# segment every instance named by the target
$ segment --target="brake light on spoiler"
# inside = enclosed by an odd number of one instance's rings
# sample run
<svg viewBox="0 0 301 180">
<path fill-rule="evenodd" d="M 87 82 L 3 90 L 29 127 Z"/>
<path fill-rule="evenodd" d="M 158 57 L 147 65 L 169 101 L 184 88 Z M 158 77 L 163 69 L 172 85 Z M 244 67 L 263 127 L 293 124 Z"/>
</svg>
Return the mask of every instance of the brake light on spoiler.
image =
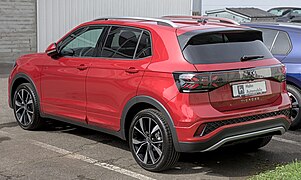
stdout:
<svg viewBox="0 0 301 180">
<path fill-rule="evenodd" d="M 232 82 L 245 81 L 259 79 L 268 79 L 280 82 L 284 82 L 286 79 L 286 70 L 284 64 L 272 66 L 254 68 L 234 70 L 226 71 L 204 72 L 177 72 L 173 73 L 177 86 L 180 92 L 184 93 L 195 92 L 207 92 L 215 89 L 225 85 Z"/>
</svg>

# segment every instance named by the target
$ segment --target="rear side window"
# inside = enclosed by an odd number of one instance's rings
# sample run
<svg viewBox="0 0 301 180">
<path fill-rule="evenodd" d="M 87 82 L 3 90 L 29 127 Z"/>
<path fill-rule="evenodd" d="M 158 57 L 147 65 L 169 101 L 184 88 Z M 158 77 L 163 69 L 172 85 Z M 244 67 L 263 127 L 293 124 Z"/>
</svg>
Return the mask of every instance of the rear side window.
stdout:
<svg viewBox="0 0 301 180">
<path fill-rule="evenodd" d="M 291 11 L 288 9 L 273 9 L 267 12 L 274 14 L 278 16 L 282 16 L 288 13 L 289 12 Z"/>
<path fill-rule="evenodd" d="M 126 59 L 132 59 L 143 58 L 149 56 L 151 56 L 151 42 L 149 33 L 143 30 L 139 29 L 124 27 L 115 27 L 113 26 L 110 30 L 101 53 L 101 57 L 113 58 Z"/>
<path fill-rule="evenodd" d="M 272 53 L 274 55 L 286 55 L 290 52 L 292 48 L 292 44 L 288 34 L 285 32 L 276 30 L 259 28 L 263 33 L 263 39 L 265 44 L 269 49 Z"/>
<path fill-rule="evenodd" d="M 279 55 L 285 55 L 289 53 L 291 49 L 291 42 L 289 37 L 287 33 L 282 31 L 279 31 L 279 33 L 277 37 L 274 45 L 271 50 L 272 54 Z"/>
<path fill-rule="evenodd" d="M 300 17 L 301 15 L 301 10 L 294 10 L 291 12 L 291 16 L 295 16 Z"/>
<path fill-rule="evenodd" d="M 143 58 L 151 56 L 152 53 L 151 38 L 148 32 L 143 32 L 143 34 L 141 36 L 140 40 L 136 53 L 135 59 Z"/>
<path fill-rule="evenodd" d="M 278 32 L 277 30 L 265 29 L 260 29 L 263 33 L 263 39 L 264 43 L 270 51 L 272 47 L 272 46 L 275 42 L 276 34 L 277 36 Z"/>
<path fill-rule="evenodd" d="M 243 57 L 261 57 L 256 59 L 256 60 L 269 58 L 273 58 L 271 54 L 262 41 L 262 33 L 259 31 L 253 31 L 229 31 L 219 32 L 203 33 L 192 36 L 187 42 L 180 41 L 180 45 L 184 56 L 186 60 L 193 64 L 206 64 L 225 63 L 240 62 Z"/>
</svg>

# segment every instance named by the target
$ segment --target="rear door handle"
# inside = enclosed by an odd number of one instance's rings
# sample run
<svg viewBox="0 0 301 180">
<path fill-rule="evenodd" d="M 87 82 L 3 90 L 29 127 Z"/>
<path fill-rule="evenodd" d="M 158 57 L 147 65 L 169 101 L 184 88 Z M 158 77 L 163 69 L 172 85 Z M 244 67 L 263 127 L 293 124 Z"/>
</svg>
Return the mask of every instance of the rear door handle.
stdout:
<svg viewBox="0 0 301 180">
<path fill-rule="evenodd" d="M 88 69 L 88 66 L 84 65 L 86 64 L 82 64 L 80 65 L 76 68 L 82 71 Z"/>
<path fill-rule="evenodd" d="M 131 67 L 125 70 L 127 73 L 132 73 L 130 74 L 137 73 L 140 71 L 134 67 Z"/>
</svg>

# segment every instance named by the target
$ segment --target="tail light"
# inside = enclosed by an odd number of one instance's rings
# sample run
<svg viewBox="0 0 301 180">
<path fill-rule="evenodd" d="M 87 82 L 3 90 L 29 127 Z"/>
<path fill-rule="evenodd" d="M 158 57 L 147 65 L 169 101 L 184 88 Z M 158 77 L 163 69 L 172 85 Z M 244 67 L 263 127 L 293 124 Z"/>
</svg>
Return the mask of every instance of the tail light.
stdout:
<svg viewBox="0 0 301 180">
<path fill-rule="evenodd" d="M 228 71 L 204 72 L 199 73 L 193 72 L 189 72 L 181 73 L 176 72 L 173 74 L 177 85 L 180 92 L 184 93 L 197 92 L 207 92 L 215 89 L 225 85 L 232 82 L 245 81 L 259 79 L 269 79 L 280 82 L 285 82 L 286 78 L 286 71 L 285 66 L 281 64 L 281 65 L 272 66 L 266 67 L 253 68 Z"/>
<path fill-rule="evenodd" d="M 288 91 L 287 90 L 286 75 L 286 68 L 283 64 L 282 66 L 281 73 L 283 77 L 280 77 L 280 81 L 281 79 L 283 83 L 282 84 L 282 92 L 287 93 Z"/>
<path fill-rule="evenodd" d="M 211 74 L 209 73 L 182 73 L 184 74 L 178 73 L 174 73 L 174 77 L 176 81 L 178 87 L 181 93 L 182 92 L 205 92 L 211 89 L 213 89 L 211 81 Z"/>
<path fill-rule="evenodd" d="M 271 74 L 272 78 L 273 78 L 278 81 L 281 82 L 285 82 L 286 80 L 286 67 L 282 64 L 278 66 L 271 67 Z"/>
</svg>

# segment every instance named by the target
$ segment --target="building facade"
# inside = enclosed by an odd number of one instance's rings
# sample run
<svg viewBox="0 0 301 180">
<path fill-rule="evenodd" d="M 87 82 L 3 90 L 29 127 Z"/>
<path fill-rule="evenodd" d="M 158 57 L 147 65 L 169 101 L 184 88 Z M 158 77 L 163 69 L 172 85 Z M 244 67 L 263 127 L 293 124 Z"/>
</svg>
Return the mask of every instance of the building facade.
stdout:
<svg viewBox="0 0 301 180">
<path fill-rule="evenodd" d="M 37 4 L 38 42 L 38 51 L 41 52 L 45 50 L 49 44 L 49 43 L 57 41 L 61 36 L 80 23 L 93 20 L 100 17 L 111 16 L 132 16 L 155 17 L 160 17 L 166 15 L 190 15 L 192 12 L 192 0 L 37 0 Z"/>
<path fill-rule="evenodd" d="M 193 0 L 0 0 L 0 63 L 13 63 L 20 55 L 38 52 L 43 52 L 50 43 L 55 42 L 66 33 L 79 24 L 88 21 L 101 17 L 108 16 L 132 16 L 159 17 L 165 15 L 192 15 Z"/>
<path fill-rule="evenodd" d="M 18 57 L 23 54 L 33 53 L 37 51 L 37 32 L 36 9 L 36 0 L 1 0 L 0 3 L 0 63 L 11 63 Z"/>
<path fill-rule="evenodd" d="M 52 42 L 56 42 L 60 37 L 77 25 L 83 22 L 92 20 L 99 17 L 108 16 L 134 16 L 157 17 L 165 15 L 192 15 L 205 14 L 205 10 L 222 9 L 229 7 L 254 7 L 266 10 L 276 6 L 301 6 L 300 0 L 292 0 L 288 1 L 278 0 L 269 0 L 265 1 L 259 0 L 246 1 L 236 0 L 229 0 L 225 1 L 219 0 L 0 0 L 0 63 L 13 63 L 15 59 L 21 55 L 36 52 L 43 52 L 48 45 Z"/>
</svg>

